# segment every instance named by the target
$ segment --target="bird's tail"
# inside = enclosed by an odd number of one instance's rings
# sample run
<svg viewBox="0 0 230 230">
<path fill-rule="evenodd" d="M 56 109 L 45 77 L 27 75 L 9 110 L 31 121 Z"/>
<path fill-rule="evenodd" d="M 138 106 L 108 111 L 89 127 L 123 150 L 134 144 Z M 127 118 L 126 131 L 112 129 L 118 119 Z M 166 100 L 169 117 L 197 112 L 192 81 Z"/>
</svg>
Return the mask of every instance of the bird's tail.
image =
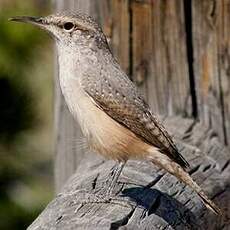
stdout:
<svg viewBox="0 0 230 230">
<path fill-rule="evenodd" d="M 222 215 L 222 213 L 220 209 L 207 197 L 198 184 L 194 181 L 193 180 L 187 172 L 185 172 L 183 168 L 175 162 L 174 162 L 166 155 L 160 152 L 153 148 L 150 152 L 149 158 L 151 162 L 163 168 L 168 172 L 175 176 L 184 183 L 192 188 L 199 196 L 207 208 L 208 208 L 212 211 L 217 215 Z"/>
</svg>

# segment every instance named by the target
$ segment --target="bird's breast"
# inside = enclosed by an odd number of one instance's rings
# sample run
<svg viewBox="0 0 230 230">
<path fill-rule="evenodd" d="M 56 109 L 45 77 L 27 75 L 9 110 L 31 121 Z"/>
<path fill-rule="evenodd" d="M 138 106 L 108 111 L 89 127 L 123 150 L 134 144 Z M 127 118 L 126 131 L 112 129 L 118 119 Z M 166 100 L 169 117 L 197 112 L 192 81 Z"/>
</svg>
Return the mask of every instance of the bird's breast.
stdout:
<svg viewBox="0 0 230 230">
<path fill-rule="evenodd" d="M 118 160 L 122 160 L 124 161 L 130 158 L 139 158 L 143 157 L 149 147 L 150 146 L 145 143 L 138 137 L 132 132 L 114 120 L 107 114 L 103 110 L 99 108 L 95 102 L 84 90 L 81 85 L 80 80 L 71 78 L 60 77 L 60 83 L 63 95 L 70 111 L 74 117 L 78 122 L 81 128 L 84 135 L 87 139 L 90 147 L 94 150 L 106 157 Z"/>
</svg>

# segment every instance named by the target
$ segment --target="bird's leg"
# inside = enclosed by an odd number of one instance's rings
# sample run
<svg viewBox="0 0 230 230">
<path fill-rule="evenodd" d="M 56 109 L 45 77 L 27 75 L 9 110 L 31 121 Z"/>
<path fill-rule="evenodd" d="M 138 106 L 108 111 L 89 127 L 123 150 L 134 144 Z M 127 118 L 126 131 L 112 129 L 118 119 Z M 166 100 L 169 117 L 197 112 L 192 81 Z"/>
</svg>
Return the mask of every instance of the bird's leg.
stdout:
<svg viewBox="0 0 230 230">
<path fill-rule="evenodd" d="M 114 167 L 112 168 L 114 169 L 112 169 L 110 174 L 111 180 L 108 186 L 108 188 L 106 192 L 106 196 L 109 196 L 107 197 L 111 196 L 116 185 L 118 179 L 124 167 L 126 162 L 120 162 Z"/>
<path fill-rule="evenodd" d="M 81 203 L 83 205 L 89 203 L 110 203 L 119 204 L 127 206 L 127 205 L 132 207 L 133 203 L 132 205 L 131 202 L 126 199 L 122 197 L 116 198 L 118 197 L 113 196 L 113 191 L 116 185 L 118 179 L 124 167 L 126 162 L 119 162 L 112 168 L 108 178 L 105 183 L 105 187 L 95 194 L 92 195 L 88 194 L 88 197 L 84 197 L 87 199 L 83 199 Z"/>
</svg>

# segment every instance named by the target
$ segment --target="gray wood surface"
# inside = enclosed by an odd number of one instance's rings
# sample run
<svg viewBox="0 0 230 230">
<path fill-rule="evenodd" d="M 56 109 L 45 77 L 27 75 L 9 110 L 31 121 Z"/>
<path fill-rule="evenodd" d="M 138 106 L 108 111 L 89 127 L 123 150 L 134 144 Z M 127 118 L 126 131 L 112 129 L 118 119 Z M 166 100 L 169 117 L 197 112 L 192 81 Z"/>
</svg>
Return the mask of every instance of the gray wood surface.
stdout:
<svg viewBox="0 0 230 230">
<path fill-rule="evenodd" d="M 193 67 L 194 69 L 195 83 L 197 91 L 198 113 L 199 118 L 216 131 L 223 143 L 229 144 L 230 134 L 230 64 L 230 29 L 229 25 L 230 17 L 230 1 L 226 0 L 220 1 L 216 0 L 212 1 L 213 0 L 204 1 L 194 0 L 192 3 L 192 12 L 193 40 L 194 60 Z"/>
<path fill-rule="evenodd" d="M 206 229 L 211 230 L 222 229 L 226 230 L 230 228 L 230 159 L 230 155 L 222 144 L 220 144 L 214 132 L 200 123 L 196 123 L 192 120 L 184 119 L 177 117 L 166 118 L 164 122 L 168 126 L 171 133 L 173 133 L 178 146 L 182 153 L 191 164 L 190 174 L 223 211 L 225 220 L 218 217 L 205 208 L 198 197 L 192 190 L 176 179 L 176 178 L 155 166 L 147 162 L 133 161 L 128 161 L 122 173 L 118 183 L 115 189 L 117 200 L 113 200 L 112 204 L 90 203 L 80 206 L 81 202 L 97 191 L 103 188 L 103 184 L 110 170 L 114 165 L 114 161 L 105 161 L 99 158 L 92 158 L 92 155 L 85 155 L 75 174 L 70 178 L 62 190 L 40 215 L 28 229 L 31 230 L 60 229 L 64 230 L 77 229 L 166 229 Z M 119 202 L 120 196 L 126 199 L 126 202 Z M 132 206 L 130 206 L 128 200 L 132 200 Z"/>
<path fill-rule="evenodd" d="M 132 10 L 132 62 L 132 77 L 146 97 L 151 107 L 155 113 L 167 115 L 178 114 L 190 116 L 192 115 L 192 111 L 191 98 L 189 84 L 189 76 L 187 60 L 185 27 L 183 5 L 183 1 L 172 0 L 170 1 L 131 1 L 130 6 Z"/>
</svg>

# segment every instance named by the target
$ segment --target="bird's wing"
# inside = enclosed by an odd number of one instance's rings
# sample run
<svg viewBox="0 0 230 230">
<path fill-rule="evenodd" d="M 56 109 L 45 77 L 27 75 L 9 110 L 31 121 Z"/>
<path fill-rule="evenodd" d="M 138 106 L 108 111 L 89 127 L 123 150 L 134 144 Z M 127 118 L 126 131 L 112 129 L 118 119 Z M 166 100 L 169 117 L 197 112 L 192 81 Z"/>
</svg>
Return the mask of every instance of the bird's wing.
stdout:
<svg viewBox="0 0 230 230">
<path fill-rule="evenodd" d="M 102 75 L 92 77 L 88 76 L 84 76 L 81 82 L 84 89 L 93 99 L 98 107 L 108 114 L 112 118 L 129 129 L 144 141 L 160 149 L 162 153 L 167 154 L 172 159 L 184 168 L 189 167 L 188 163 L 178 151 L 170 136 L 163 126 L 151 112 L 148 105 L 138 91 L 136 87 L 129 79 L 125 73 L 118 67 L 113 69 L 113 74 L 108 76 L 109 71 L 101 71 Z"/>
</svg>

